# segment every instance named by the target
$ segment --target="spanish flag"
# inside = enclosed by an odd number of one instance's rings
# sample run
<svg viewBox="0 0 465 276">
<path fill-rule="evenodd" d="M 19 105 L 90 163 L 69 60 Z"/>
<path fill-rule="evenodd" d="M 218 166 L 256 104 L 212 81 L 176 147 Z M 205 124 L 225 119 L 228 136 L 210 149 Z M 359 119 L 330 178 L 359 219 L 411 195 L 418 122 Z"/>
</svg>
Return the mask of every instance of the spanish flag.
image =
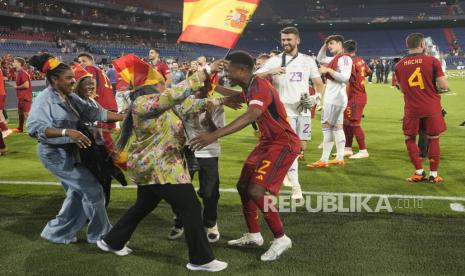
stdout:
<svg viewBox="0 0 465 276">
<path fill-rule="evenodd" d="M 260 0 L 184 0 L 183 21 L 183 31 L 178 40 L 178 43 L 182 41 L 196 43 L 209 44 L 225 48 L 234 48 L 248 22 L 254 13 L 259 4 Z"/>
<path fill-rule="evenodd" d="M 154 85 L 164 80 L 163 76 L 155 70 L 148 64 L 133 54 L 128 54 L 117 59 L 112 62 L 116 70 L 124 81 L 126 81 L 132 88 L 136 88 L 141 86 Z"/>
</svg>

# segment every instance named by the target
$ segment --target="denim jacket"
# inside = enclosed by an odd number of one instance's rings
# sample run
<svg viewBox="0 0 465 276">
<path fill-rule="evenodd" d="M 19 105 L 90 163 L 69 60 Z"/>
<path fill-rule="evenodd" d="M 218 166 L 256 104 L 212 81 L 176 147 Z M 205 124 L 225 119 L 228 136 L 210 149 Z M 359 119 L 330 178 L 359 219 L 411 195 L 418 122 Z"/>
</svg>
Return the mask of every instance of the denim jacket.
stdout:
<svg viewBox="0 0 465 276">
<path fill-rule="evenodd" d="M 79 119 L 84 123 L 92 123 L 96 121 L 107 121 L 107 110 L 96 106 L 89 102 L 83 100 L 77 95 L 73 93 L 69 94 L 68 97 L 73 106 L 79 114 L 80 118 L 76 114 L 59 94 L 50 85 L 38 95 L 33 104 L 27 122 L 27 130 L 29 135 L 34 138 L 37 138 L 40 143 L 52 145 L 61 145 L 75 143 L 68 137 L 47 138 L 44 131 L 48 128 L 71 129 L 76 129 Z"/>
</svg>

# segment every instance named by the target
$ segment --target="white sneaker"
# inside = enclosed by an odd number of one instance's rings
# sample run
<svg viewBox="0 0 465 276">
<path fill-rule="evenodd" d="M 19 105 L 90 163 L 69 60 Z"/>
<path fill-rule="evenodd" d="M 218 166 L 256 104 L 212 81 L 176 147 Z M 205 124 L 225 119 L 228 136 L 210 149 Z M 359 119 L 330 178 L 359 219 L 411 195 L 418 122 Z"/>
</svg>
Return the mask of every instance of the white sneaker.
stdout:
<svg viewBox="0 0 465 276">
<path fill-rule="evenodd" d="M 215 260 L 203 265 L 196 265 L 189 263 L 185 266 L 190 270 L 197 271 L 203 271 L 216 272 L 221 271 L 227 268 L 228 264 L 228 263 L 220 261 L 215 259 Z"/>
<path fill-rule="evenodd" d="M 368 152 L 358 152 L 358 153 L 349 157 L 349 159 L 357 159 L 368 158 L 369 156 Z"/>
<path fill-rule="evenodd" d="M 287 176 L 288 175 L 286 175 L 283 181 L 283 186 L 287 187 L 291 187 L 293 186 L 291 182 L 289 180 Z"/>
<path fill-rule="evenodd" d="M 243 247 L 246 246 L 255 246 L 259 247 L 259 246 L 263 245 L 264 241 L 263 238 L 260 233 L 245 233 L 241 238 L 234 240 L 232 240 L 228 241 L 228 245 L 233 246 Z"/>
<path fill-rule="evenodd" d="M 292 191 L 291 199 L 297 200 L 298 199 L 303 199 L 303 196 L 302 191 L 300 187 L 294 187 L 293 186 Z"/>
<path fill-rule="evenodd" d="M 220 235 L 217 224 L 215 224 L 215 226 L 206 229 L 207 234 L 207 238 L 209 242 L 209 243 L 213 243 L 217 242 L 220 238 Z"/>
<path fill-rule="evenodd" d="M 3 138 L 5 138 L 12 134 L 14 132 L 10 129 L 9 129 L 5 131 L 2 131 Z"/>
<path fill-rule="evenodd" d="M 269 249 L 262 255 L 261 256 L 261 260 L 264 261 L 273 261 L 279 258 L 282 253 L 292 247 L 292 242 L 290 238 L 285 235 L 279 239 L 275 239 L 272 243 Z"/>
<path fill-rule="evenodd" d="M 95 244 L 103 251 L 108 252 L 112 252 L 117 255 L 120 256 L 124 256 L 128 255 L 132 253 L 132 249 L 128 248 L 130 247 L 125 246 L 120 250 L 115 250 L 110 247 L 104 240 L 100 240 Z"/>
<path fill-rule="evenodd" d="M 169 234 L 168 235 L 168 239 L 173 240 L 177 239 L 183 235 L 184 231 L 184 229 L 182 228 L 171 227 L 173 228 L 171 229 Z"/>
<path fill-rule="evenodd" d="M 353 152 L 354 151 L 345 150 L 344 153 L 344 157 L 349 157 L 353 155 L 354 155 Z M 332 156 L 335 157 L 337 156 L 337 153 L 333 153 Z"/>
</svg>

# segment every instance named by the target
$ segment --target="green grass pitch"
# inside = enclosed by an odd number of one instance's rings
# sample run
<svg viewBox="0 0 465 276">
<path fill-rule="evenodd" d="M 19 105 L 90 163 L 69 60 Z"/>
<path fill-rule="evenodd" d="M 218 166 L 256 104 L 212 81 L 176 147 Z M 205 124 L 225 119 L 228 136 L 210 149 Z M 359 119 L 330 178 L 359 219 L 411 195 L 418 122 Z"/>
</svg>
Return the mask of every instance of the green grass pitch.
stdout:
<svg viewBox="0 0 465 276">
<path fill-rule="evenodd" d="M 221 195 L 219 213 L 220 241 L 212 246 L 218 259 L 229 262 L 229 268 L 221 274 L 274 275 L 344 274 L 456 274 L 465 271 L 465 213 L 451 211 L 449 204 L 456 201 L 433 199 L 390 199 L 393 213 L 340 213 L 309 213 L 301 206 L 296 212 L 282 214 L 286 232 L 293 241 L 293 247 L 274 263 L 263 263 L 259 259 L 273 237 L 264 223 L 262 229 L 267 243 L 261 249 L 244 249 L 228 248 L 226 241 L 240 236 L 245 230 L 239 198 L 235 192 L 225 192 Z M 74 245 L 55 245 L 42 240 L 39 235 L 42 228 L 58 211 L 65 196 L 60 186 L 4 184 L 11 181 L 58 182 L 37 160 L 36 142 L 25 134 L 15 134 L 5 139 L 10 151 L 9 155 L 0 157 L 0 275 L 186 275 L 187 252 L 184 240 L 168 241 L 166 236 L 171 226 L 171 212 L 168 204 L 162 204 L 141 223 L 131 241 L 134 254 L 125 257 L 102 253 L 94 245 L 86 244 L 84 231 L 79 235 L 80 241 Z M 440 174 L 446 181 L 442 184 L 409 184 L 404 179 L 414 171 L 406 152 L 401 129 L 403 106 L 401 93 L 385 84 L 367 84 L 368 101 L 363 122 L 370 158 L 362 160 L 349 160 L 344 167 L 334 167 L 324 170 L 307 170 L 304 164 L 317 160 L 322 152 L 316 148 L 322 140 L 319 113 L 313 121 L 313 138 L 305 154 L 306 161 L 300 162 L 299 175 L 303 190 L 313 192 L 356 193 L 445 197 L 465 197 L 465 161 L 461 151 L 465 140 L 465 128 L 457 126 L 464 120 L 465 85 L 461 77 L 452 77 L 450 81 L 451 92 L 441 98 L 447 113 L 448 130 L 441 138 L 441 157 Z M 220 159 L 221 189 L 234 188 L 244 159 L 257 141 L 249 127 L 240 132 L 222 139 L 222 155 Z M 113 191 L 109 211 L 110 220 L 114 223 L 134 201 L 136 189 L 116 187 Z M 227 111 L 227 117 L 229 122 L 242 111 Z M 11 110 L 10 127 L 16 127 L 16 115 Z"/>
</svg>

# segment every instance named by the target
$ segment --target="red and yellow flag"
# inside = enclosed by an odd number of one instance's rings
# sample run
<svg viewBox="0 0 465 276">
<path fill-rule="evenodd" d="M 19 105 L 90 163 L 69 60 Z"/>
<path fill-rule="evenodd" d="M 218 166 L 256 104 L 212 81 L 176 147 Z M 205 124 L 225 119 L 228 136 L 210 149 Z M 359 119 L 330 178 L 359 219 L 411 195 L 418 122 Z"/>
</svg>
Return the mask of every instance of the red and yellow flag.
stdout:
<svg viewBox="0 0 465 276">
<path fill-rule="evenodd" d="M 196 43 L 209 44 L 226 48 L 233 48 L 239 39 L 241 34 L 255 11 L 259 4 L 260 0 L 184 0 L 183 21 L 183 31 L 178 40 L 178 43 L 182 41 Z"/>
<path fill-rule="evenodd" d="M 149 85 L 154 85 L 164 80 L 163 76 L 155 70 L 148 64 L 133 54 L 129 54 L 115 60 L 112 62 L 115 67 L 115 69 L 123 79 L 125 81 L 133 88 Z"/>
</svg>

